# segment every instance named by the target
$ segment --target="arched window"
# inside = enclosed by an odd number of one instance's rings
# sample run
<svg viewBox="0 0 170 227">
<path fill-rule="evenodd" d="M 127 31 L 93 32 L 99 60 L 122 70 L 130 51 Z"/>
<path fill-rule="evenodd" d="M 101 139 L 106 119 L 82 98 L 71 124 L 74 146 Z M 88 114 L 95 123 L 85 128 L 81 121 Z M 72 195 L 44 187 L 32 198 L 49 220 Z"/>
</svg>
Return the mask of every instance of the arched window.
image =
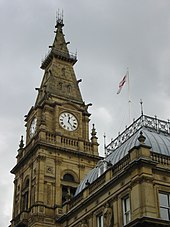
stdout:
<svg viewBox="0 0 170 227">
<path fill-rule="evenodd" d="M 27 179 L 25 183 L 24 188 L 28 188 L 29 186 L 29 179 Z"/>
<path fill-rule="evenodd" d="M 65 77 L 65 68 L 63 68 L 61 69 L 62 73 L 62 76 Z"/>
<path fill-rule="evenodd" d="M 75 182 L 75 180 L 73 176 L 70 174 L 68 173 L 64 175 L 63 178 L 64 181 Z"/>
<path fill-rule="evenodd" d="M 75 179 L 73 175 L 69 173 L 65 173 L 67 174 L 64 174 L 63 179 L 64 183 L 63 181 L 62 190 L 62 203 L 63 203 L 70 199 L 74 196 L 76 190 L 75 183 Z"/>
<path fill-rule="evenodd" d="M 70 95 L 71 91 L 71 85 L 67 85 L 67 91 Z"/>
<path fill-rule="evenodd" d="M 27 210 L 28 209 L 28 205 L 29 193 L 29 179 L 25 179 L 27 180 L 24 182 L 22 194 L 22 208 L 23 210 Z"/>
</svg>

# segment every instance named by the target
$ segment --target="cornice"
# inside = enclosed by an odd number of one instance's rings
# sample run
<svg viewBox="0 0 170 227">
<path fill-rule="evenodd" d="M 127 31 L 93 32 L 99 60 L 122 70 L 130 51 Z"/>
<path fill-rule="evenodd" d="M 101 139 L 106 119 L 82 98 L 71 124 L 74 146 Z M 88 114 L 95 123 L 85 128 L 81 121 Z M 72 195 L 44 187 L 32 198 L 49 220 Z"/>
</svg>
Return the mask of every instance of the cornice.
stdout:
<svg viewBox="0 0 170 227">
<path fill-rule="evenodd" d="M 126 225 L 126 227 L 135 227 L 139 226 L 143 227 L 141 226 L 146 227 L 144 226 L 151 227 L 165 227 L 170 226 L 170 221 L 163 220 L 161 219 L 155 218 L 144 216 L 140 218 L 137 218 Z"/>
<path fill-rule="evenodd" d="M 28 152 L 27 151 L 23 158 L 20 159 L 20 160 L 10 172 L 14 174 L 17 170 L 19 168 L 26 162 L 28 158 L 34 154 L 38 149 L 47 148 L 53 149 L 55 151 L 61 151 L 66 153 L 73 154 L 76 156 L 80 156 L 90 158 L 92 158 L 96 160 L 101 160 L 101 157 L 99 156 L 94 155 L 86 153 L 82 151 L 73 150 L 72 148 L 65 148 L 51 144 L 42 141 L 38 141 L 34 143 Z M 27 144 L 29 145 L 24 149 L 27 149 L 28 146 L 30 146 L 30 144 Z"/>
</svg>

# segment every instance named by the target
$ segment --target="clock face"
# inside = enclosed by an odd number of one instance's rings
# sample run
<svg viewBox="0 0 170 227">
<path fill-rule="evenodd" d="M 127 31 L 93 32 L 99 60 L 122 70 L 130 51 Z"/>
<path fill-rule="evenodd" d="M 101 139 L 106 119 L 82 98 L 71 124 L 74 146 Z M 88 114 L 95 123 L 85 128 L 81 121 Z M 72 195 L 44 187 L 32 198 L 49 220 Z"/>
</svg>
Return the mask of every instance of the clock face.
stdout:
<svg viewBox="0 0 170 227">
<path fill-rule="evenodd" d="M 71 131 L 73 131 L 77 129 L 78 127 L 78 122 L 76 117 L 72 114 L 67 112 L 64 112 L 60 114 L 59 118 L 59 122 L 61 126 L 62 127 L 66 130 Z"/>
<path fill-rule="evenodd" d="M 29 134 L 31 138 L 33 137 L 36 131 L 37 121 L 37 120 L 38 119 L 34 118 L 31 123 L 29 131 Z"/>
</svg>

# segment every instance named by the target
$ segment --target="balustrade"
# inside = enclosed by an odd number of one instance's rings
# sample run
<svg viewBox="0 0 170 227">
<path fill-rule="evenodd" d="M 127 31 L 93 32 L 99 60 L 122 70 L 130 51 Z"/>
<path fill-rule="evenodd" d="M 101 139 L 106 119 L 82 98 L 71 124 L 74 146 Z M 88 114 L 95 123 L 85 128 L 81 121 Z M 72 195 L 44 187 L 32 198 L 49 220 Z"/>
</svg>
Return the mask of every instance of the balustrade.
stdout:
<svg viewBox="0 0 170 227">
<path fill-rule="evenodd" d="M 163 155 L 152 152 L 151 153 L 151 159 L 154 161 L 158 162 L 159 164 L 166 165 L 170 165 L 170 157 L 168 156 Z"/>
<path fill-rule="evenodd" d="M 111 141 L 111 143 L 106 146 L 107 154 L 108 155 L 119 147 L 125 142 L 138 131 L 143 127 L 149 128 L 154 131 L 159 132 L 165 133 L 166 134 L 170 134 L 170 122 L 169 120 L 167 121 L 168 122 L 157 119 L 157 117 L 153 118 L 145 115 L 142 115 L 136 120 L 127 128 L 120 134 L 119 132 L 118 137 Z"/>
</svg>

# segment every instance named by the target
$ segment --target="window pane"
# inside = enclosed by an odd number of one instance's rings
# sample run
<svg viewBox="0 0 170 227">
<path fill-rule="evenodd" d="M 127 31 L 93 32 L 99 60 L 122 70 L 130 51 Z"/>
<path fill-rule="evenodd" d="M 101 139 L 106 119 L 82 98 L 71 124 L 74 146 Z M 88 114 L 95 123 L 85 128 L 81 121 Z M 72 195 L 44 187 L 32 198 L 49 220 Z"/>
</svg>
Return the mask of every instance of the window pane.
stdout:
<svg viewBox="0 0 170 227">
<path fill-rule="evenodd" d="M 124 212 L 126 212 L 130 210 L 130 203 L 129 198 L 125 198 L 127 199 L 124 199 Z"/>
<path fill-rule="evenodd" d="M 126 224 L 129 223 L 130 219 L 130 213 L 127 213 L 126 216 Z"/>
<path fill-rule="evenodd" d="M 164 194 L 161 194 L 160 192 L 159 197 L 160 201 L 160 205 L 163 206 L 168 207 L 168 195 Z"/>
<path fill-rule="evenodd" d="M 103 224 L 103 215 L 101 215 L 97 217 L 97 227 L 104 227 Z"/>
<path fill-rule="evenodd" d="M 130 201 L 129 197 L 128 197 L 124 199 L 123 202 L 123 219 L 124 225 L 125 225 L 130 222 L 131 219 L 130 214 Z"/>
<path fill-rule="evenodd" d="M 160 208 L 160 214 L 161 218 L 165 220 L 169 220 L 168 211 L 168 209 Z"/>
<path fill-rule="evenodd" d="M 170 194 L 164 193 L 166 194 L 160 193 L 159 194 L 160 211 L 160 217 L 165 220 L 170 220 L 170 202 L 169 197 L 170 199 Z"/>
<path fill-rule="evenodd" d="M 70 174 L 66 174 L 63 176 L 63 180 L 71 182 L 74 182 L 75 181 L 73 176 Z"/>
<path fill-rule="evenodd" d="M 103 225 L 103 214 L 101 217 L 101 227 L 105 227 Z"/>
<path fill-rule="evenodd" d="M 126 211 L 129 211 L 130 209 L 130 202 L 128 197 L 126 200 Z"/>
</svg>

